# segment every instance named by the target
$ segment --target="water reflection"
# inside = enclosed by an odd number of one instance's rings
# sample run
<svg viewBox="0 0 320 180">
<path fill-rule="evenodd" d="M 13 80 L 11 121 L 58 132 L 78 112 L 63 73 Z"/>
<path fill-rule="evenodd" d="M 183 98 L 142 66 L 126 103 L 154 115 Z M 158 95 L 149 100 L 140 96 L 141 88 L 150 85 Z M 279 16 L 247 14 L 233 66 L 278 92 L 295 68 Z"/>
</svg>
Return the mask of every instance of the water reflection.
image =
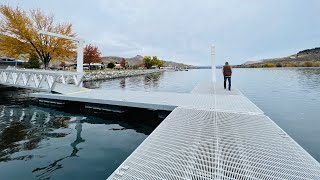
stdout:
<svg viewBox="0 0 320 180">
<path fill-rule="evenodd" d="M 78 148 L 77 147 L 78 144 L 85 142 L 85 141 L 81 136 L 82 128 L 82 124 L 79 119 L 76 122 L 75 129 L 77 133 L 76 134 L 76 139 L 69 145 L 72 147 L 72 151 L 71 154 L 62 158 L 60 158 L 54 161 L 48 165 L 44 167 L 37 168 L 32 171 L 32 173 L 35 173 L 37 178 L 43 179 L 47 179 L 50 178 L 50 174 L 59 169 L 63 168 L 63 164 L 61 161 L 71 157 L 78 157 L 77 153 L 78 153 L 80 149 Z"/>
<path fill-rule="evenodd" d="M 19 105 L 20 106 L 28 106 L 29 93 L 35 92 L 33 90 L 21 89 L 0 85 L 0 105 L 4 105 L 11 106 L 11 105 L 15 106 Z"/>
<path fill-rule="evenodd" d="M 58 178 L 57 174 L 65 174 L 72 173 L 74 166 L 78 166 L 82 171 L 72 176 L 79 176 L 79 178 L 83 178 L 88 175 L 94 179 L 103 179 L 107 177 L 106 173 L 112 173 L 120 164 L 147 136 L 154 128 L 152 121 L 147 115 L 141 118 L 141 114 L 136 114 L 137 117 L 133 116 L 128 120 L 124 117 L 105 120 L 106 116 L 100 113 L 101 118 L 85 115 L 74 115 L 51 109 L 32 106 L 28 105 L 27 100 L 28 95 L 22 94 L 26 91 L 13 88 L 0 89 L 0 162 L 0 179 L 29 179 L 28 172 L 38 179 L 65 179 L 65 176 Z M 149 122 L 145 123 L 137 122 L 135 117 Z M 102 169 L 96 168 L 91 169 L 87 167 L 90 162 L 92 167 L 103 167 Z M 100 133 L 100 136 L 96 136 L 95 133 Z M 73 162 L 72 167 L 70 167 L 70 162 Z M 101 158 L 95 159 L 96 155 Z M 82 134 L 86 131 L 85 135 Z"/>
<path fill-rule="evenodd" d="M 306 89 L 312 91 L 320 93 L 320 68 L 299 68 L 294 71 L 297 73 L 295 78 L 297 78 L 299 83 L 300 84 L 302 89 Z"/>
<path fill-rule="evenodd" d="M 160 80 L 163 75 L 163 73 L 152 73 L 154 74 L 149 74 L 144 76 L 144 83 L 145 89 L 151 89 L 158 88 L 159 86 Z"/>
<path fill-rule="evenodd" d="M 1 116 L 0 121 L 0 161 L 20 160 L 24 160 L 32 158 L 32 156 L 24 156 L 12 157 L 10 156 L 16 152 L 31 150 L 37 148 L 42 140 L 49 138 L 65 137 L 68 133 L 62 133 L 52 132 L 56 129 L 63 128 L 68 128 L 68 123 L 69 117 L 55 117 L 50 120 L 50 114 L 45 112 L 39 111 L 33 108 L 32 111 L 25 109 L 21 111 L 20 109 L 16 108 L 10 108 L 0 105 Z"/>
<path fill-rule="evenodd" d="M 93 89 L 96 89 L 101 87 L 101 84 L 105 81 L 100 80 L 102 81 L 92 81 L 84 82 L 83 85 L 85 87 Z"/>
<path fill-rule="evenodd" d="M 123 77 L 120 81 L 120 88 L 125 89 L 126 85 L 126 79 L 124 78 Z"/>
</svg>

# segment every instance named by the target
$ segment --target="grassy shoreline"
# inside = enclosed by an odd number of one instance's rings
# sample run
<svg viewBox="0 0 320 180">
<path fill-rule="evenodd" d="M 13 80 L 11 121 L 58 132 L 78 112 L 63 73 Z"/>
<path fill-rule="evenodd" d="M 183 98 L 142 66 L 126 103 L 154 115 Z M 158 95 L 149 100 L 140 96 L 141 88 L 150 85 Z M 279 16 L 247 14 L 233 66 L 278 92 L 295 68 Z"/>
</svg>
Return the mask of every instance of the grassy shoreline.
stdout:
<svg viewBox="0 0 320 180">
<path fill-rule="evenodd" d="M 232 67 L 236 68 L 268 68 L 285 67 L 320 67 L 320 61 L 297 61 L 295 62 L 268 62 L 252 64 L 244 65 L 238 65 Z"/>
</svg>

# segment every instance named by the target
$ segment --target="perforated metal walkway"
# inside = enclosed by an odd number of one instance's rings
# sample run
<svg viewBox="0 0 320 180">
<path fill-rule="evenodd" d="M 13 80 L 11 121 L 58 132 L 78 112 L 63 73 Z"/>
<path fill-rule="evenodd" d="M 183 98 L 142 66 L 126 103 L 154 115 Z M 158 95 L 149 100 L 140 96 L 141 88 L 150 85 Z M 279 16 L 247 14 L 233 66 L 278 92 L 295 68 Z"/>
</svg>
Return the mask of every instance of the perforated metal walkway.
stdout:
<svg viewBox="0 0 320 180">
<path fill-rule="evenodd" d="M 37 93 L 32 94 L 31 96 L 34 97 L 46 99 L 65 100 L 71 101 L 104 104 L 133 107 L 172 111 L 177 107 L 182 107 L 196 109 L 205 109 L 222 111 L 250 113 L 257 114 L 262 114 L 263 112 L 253 103 L 249 99 L 244 96 L 236 95 L 232 96 L 218 95 L 194 94 L 188 93 L 180 93 L 158 92 L 145 92 L 133 91 L 111 90 L 84 90 L 82 91 L 76 91 L 65 94 Z"/>
<path fill-rule="evenodd" d="M 240 111 L 238 106 L 242 106 L 241 109 L 245 110 L 248 100 L 238 91 L 234 90 L 229 92 L 212 84 L 210 85 L 199 85 L 192 92 L 197 98 L 199 94 L 205 95 L 212 102 L 212 106 L 199 106 L 177 107 L 119 167 L 108 179 L 114 179 L 118 180 L 123 179 L 194 179 L 198 180 L 221 179 L 249 179 L 253 180 L 260 179 L 295 179 L 320 179 L 320 164 L 312 157 L 269 118 L 261 113 L 249 111 Z"/>
</svg>

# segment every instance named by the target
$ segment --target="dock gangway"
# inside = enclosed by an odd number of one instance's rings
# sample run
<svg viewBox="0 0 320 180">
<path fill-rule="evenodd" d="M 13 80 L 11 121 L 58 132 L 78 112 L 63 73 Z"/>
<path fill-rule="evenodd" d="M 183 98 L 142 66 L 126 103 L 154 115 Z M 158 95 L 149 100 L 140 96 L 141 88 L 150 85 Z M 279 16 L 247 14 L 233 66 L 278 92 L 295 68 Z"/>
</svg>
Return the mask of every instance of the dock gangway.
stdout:
<svg viewBox="0 0 320 180">
<path fill-rule="evenodd" d="M 98 90 L 94 89 L 81 91 L 76 91 L 63 94 L 39 93 L 30 94 L 32 96 L 40 99 L 111 105 L 144 108 L 158 110 L 173 111 L 163 121 L 121 165 L 110 175 L 109 180 L 150 179 L 173 179 L 183 180 L 187 179 L 202 180 L 222 179 L 231 180 L 256 180 L 260 179 L 273 180 L 287 179 L 292 180 L 320 180 L 320 164 L 259 108 L 239 91 L 235 89 L 229 91 L 222 88 L 222 84 L 206 82 L 200 84 L 190 93 L 152 92 L 148 92 L 113 90 Z"/>
<path fill-rule="evenodd" d="M 41 91 L 56 92 L 61 93 L 59 92 L 64 92 L 65 89 L 82 89 L 83 73 L 63 71 L 42 70 L 38 69 L 20 69 L 8 68 L 6 69 L 0 69 L 0 85 L 10 86 L 15 87 L 21 88 L 32 89 Z"/>
</svg>

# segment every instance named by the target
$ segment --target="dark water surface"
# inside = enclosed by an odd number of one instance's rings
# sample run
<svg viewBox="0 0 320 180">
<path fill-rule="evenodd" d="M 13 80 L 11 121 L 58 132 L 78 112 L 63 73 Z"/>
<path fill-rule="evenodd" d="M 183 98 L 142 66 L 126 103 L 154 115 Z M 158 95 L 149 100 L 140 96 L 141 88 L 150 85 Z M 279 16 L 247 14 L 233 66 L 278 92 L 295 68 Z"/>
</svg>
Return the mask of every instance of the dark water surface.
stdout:
<svg viewBox="0 0 320 180">
<path fill-rule="evenodd" d="M 28 105 L 26 100 L 30 91 L 13 89 L 0 86 L 0 180 L 5 179 L 106 179 L 113 171 L 148 135 L 154 127 L 149 127 L 146 123 L 130 121 L 138 117 L 128 117 L 120 122 L 114 119 L 80 114 L 73 114 L 51 109 Z M 248 97 L 315 158 L 320 162 L 320 68 L 294 68 L 292 69 L 234 69 L 233 83 Z M 191 71 L 171 72 L 105 81 L 85 83 L 87 87 L 93 88 L 150 91 L 190 92 L 197 83 L 210 80 L 210 70 L 189 70 Z M 222 80 L 221 73 L 218 73 L 218 80 Z M 150 117 L 150 121 L 155 120 Z"/>
<path fill-rule="evenodd" d="M 0 180 L 25 179 L 104 179 L 109 176 L 142 141 L 151 133 L 147 129 L 144 133 L 144 129 L 137 124 L 133 126 L 124 122 L 118 123 L 112 120 L 76 114 L 70 114 L 51 109 L 25 105 L 25 101 L 29 91 L 0 87 Z"/>
</svg>

